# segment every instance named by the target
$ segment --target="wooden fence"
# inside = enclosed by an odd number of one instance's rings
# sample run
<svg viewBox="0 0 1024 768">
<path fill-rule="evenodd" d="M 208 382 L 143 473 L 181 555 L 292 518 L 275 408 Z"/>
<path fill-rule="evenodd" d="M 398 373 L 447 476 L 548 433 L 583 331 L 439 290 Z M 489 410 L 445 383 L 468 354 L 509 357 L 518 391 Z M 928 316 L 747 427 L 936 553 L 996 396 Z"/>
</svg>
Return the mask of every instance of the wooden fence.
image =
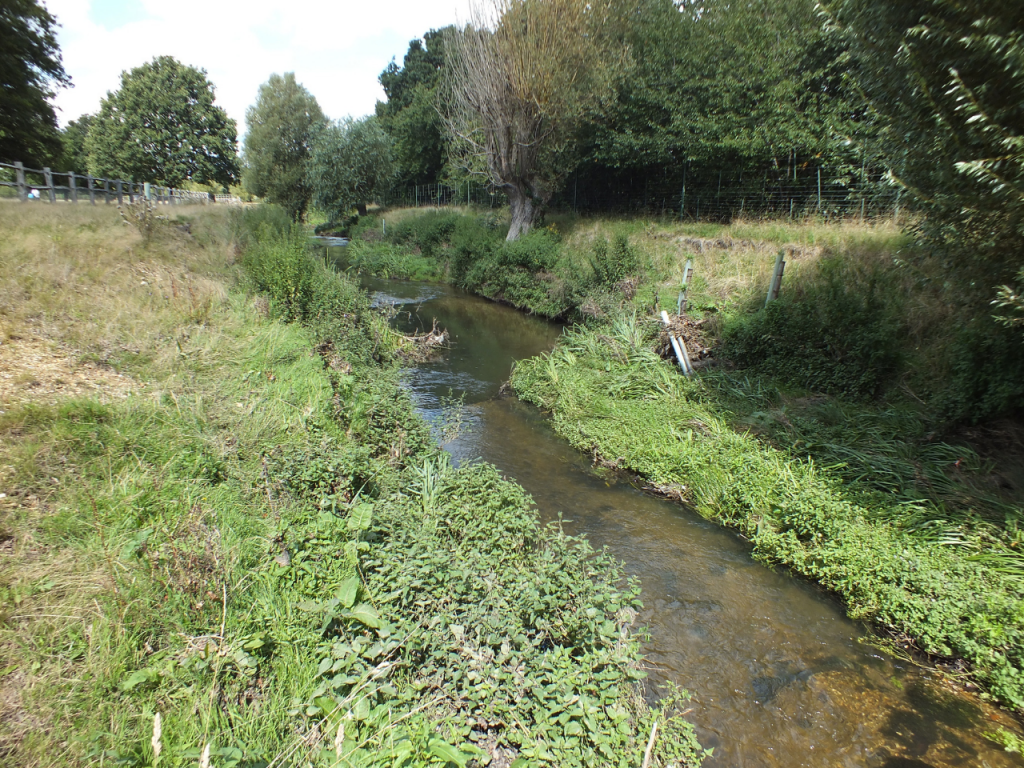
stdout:
<svg viewBox="0 0 1024 768">
<path fill-rule="evenodd" d="M 13 181 L 0 177 L 0 187 L 17 189 L 17 198 L 22 201 L 37 199 L 57 204 L 58 198 L 65 202 L 76 203 L 87 198 L 94 206 L 100 197 L 105 204 L 115 200 L 120 206 L 126 197 L 130 203 L 143 197 L 155 203 L 173 205 L 181 204 L 230 203 L 240 202 L 238 198 L 231 195 L 215 195 L 211 193 L 190 191 L 118 179 L 107 179 L 67 172 L 53 171 L 49 168 L 37 169 L 25 168 L 20 161 L 12 164 L 0 163 L 0 169 L 14 170 L 1 175 L 9 177 L 13 175 Z M 65 180 L 64 184 L 56 183 Z"/>
</svg>

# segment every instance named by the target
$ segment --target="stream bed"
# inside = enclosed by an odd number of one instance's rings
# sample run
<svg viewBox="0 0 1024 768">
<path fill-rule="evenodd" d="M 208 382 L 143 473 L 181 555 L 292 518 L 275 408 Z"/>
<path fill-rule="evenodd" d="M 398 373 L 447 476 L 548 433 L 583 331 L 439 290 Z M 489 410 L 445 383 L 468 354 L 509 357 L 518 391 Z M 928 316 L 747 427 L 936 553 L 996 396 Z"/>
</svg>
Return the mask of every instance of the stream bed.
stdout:
<svg viewBox="0 0 1024 768">
<path fill-rule="evenodd" d="M 435 423 L 453 398 L 464 398 L 462 431 L 445 446 L 456 462 L 487 461 L 521 484 L 533 497 L 543 521 L 554 521 L 561 512 L 566 532 L 586 535 L 595 547 L 607 547 L 642 584 L 644 608 L 638 620 L 651 634 L 644 646 L 649 665 L 648 695 L 655 699 L 658 685 L 670 680 L 692 692 L 690 718 L 704 747 L 715 747 L 706 768 L 741 767 L 852 766 L 920 768 L 947 766 L 1024 766 L 1021 756 L 1007 753 L 981 735 L 1000 726 L 1019 731 L 1015 719 L 973 697 L 949 690 L 934 672 L 892 657 L 870 644 L 870 630 L 846 618 L 841 604 L 819 589 L 784 572 L 776 572 L 752 560 L 749 546 L 737 535 L 676 504 L 653 497 L 594 471 L 588 459 L 556 435 L 538 409 L 500 391 L 516 360 L 549 351 L 561 332 L 561 327 L 443 285 L 362 278 L 377 302 L 397 305 L 400 330 L 430 329 L 433 318 L 451 334 L 452 348 L 431 361 L 405 370 L 403 381 L 421 414 Z"/>
</svg>

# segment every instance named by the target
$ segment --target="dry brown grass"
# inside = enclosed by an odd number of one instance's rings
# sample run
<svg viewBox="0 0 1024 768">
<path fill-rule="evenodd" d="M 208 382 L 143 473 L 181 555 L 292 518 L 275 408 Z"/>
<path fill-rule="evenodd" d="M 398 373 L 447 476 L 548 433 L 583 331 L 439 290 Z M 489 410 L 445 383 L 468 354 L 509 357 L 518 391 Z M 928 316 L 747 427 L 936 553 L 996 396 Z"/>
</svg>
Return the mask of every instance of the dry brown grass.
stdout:
<svg viewBox="0 0 1024 768">
<path fill-rule="evenodd" d="M 663 291 L 673 292 L 679 286 L 687 260 L 693 260 L 694 277 L 701 281 L 703 293 L 720 303 L 727 303 L 767 286 L 777 253 L 781 250 L 787 255 L 787 285 L 797 280 L 800 272 L 814 264 L 825 254 L 845 254 L 861 259 L 891 258 L 904 240 L 899 228 L 889 221 L 869 222 L 850 221 L 827 223 L 813 220 L 801 222 L 735 221 L 730 224 L 688 224 L 650 220 L 602 218 L 587 219 L 556 216 L 555 227 L 564 234 L 569 250 L 583 256 L 590 251 L 592 242 L 599 238 L 611 239 L 617 234 L 627 234 L 630 242 L 646 256 Z"/>
<path fill-rule="evenodd" d="M 212 207 L 183 208 L 199 238 L 170 224 L 163 226 L 148 246 L 143 246 L 141 236 L 122 222 L 116 209 L 98 206 L 26 206 L 9 203 L 0 205 L 0 355 L 6 374 L 0 382 L 0 397 L 19 400 L 76 392 L 92 380 L 105 390 L 125 388 L 126 382 L 115 383 L 116 377 L 101 374 L 101 367 L 134 368 L 167 352 L 163 341 L 187 324 L 203 324 L 224 300 L 228 261 L 224 248 L 206 248 L 202 238 L 203 230 L 226 229 L 228 211 Z M 24 381 L 23 374 L 36 374 L 40 384 Z"/>
</svg>

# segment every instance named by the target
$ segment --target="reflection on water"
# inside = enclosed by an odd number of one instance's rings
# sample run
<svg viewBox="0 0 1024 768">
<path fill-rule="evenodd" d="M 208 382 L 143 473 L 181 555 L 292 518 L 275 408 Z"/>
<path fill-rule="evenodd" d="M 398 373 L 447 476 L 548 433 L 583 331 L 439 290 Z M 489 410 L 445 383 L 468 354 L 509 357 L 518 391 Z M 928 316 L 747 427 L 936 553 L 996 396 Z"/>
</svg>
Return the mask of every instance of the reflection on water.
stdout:
<svg viewBox="0 0 1024 768">
<path fill-rule="evenodd" d="M 651 630 L 646 648 L 653 696 L 659 683 L 670 680 L 694 692 L 692 718 L 703 745 L 716 747 L 708 766 L 1022 766 L 1024 761 L 1002 751 L 979 735 L 1000 726 L 1017 728 L 1011 718 L 970 698 L 946 692 L 929 672 L 895 660 L 861 642 L 866 630 L 845 618 L 841 606 L 806 583 L 753 562 L 743 540 L 679 506 L 647 496 L 628 485 L 607 480 L 592 471 L 586 458 L 555 435 L 537 409 L 498 393 L 515 360 L 550 349 L 561 330 L 551 324 L 442 286 L 365 280 L 380 299 L 402 305 L 401 326 L 429 328 L 434 318 L 452 334 L 453 348 L 438 360 L 409 369 L 403 380 L 426 418 L 436 419 L 450 394 L 465 396 L 465 431 L 447 446 L 457 461 L 488 460 L 532 493 L 542 518 L 551 522 L 561 511 L 567 531 L 586 535 L 596 547 L 607 546 L 642 583 L 644 605 L 639 619 Z"/>
</svg>

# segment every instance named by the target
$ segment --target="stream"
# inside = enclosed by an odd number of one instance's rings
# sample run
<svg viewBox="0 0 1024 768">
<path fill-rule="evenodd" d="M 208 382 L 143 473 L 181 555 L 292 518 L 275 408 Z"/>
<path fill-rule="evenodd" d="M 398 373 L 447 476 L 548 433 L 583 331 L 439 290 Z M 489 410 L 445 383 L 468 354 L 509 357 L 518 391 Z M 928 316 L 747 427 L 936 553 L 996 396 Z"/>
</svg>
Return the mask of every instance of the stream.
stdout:
<svg viewBox="0 0 1024 768">
<path fill-rule="evenodd" d="M 396 304 L 400 329 L 429 329 L 434 318 L 451 334 L 452 348 L 434 360 L 405 370 L 403 382 L 423 416 L 435 423 L 452 397 L 464 397 L 462 432 L 445 446 L 456 462 L 489 461 L 531 493 L 543 521 L 554 521 L 561 512 L 567 533 L 586 535 L 596 548 L 607 547 L 641 583 L 644 606 L 638 621 L 651 632 L 644 648 L 649 665 L 648 694 L 654 700 L 658 685 L 670 680 L 692 692 L 690 719 L 703 746 L 715 748 L 706 768 L 740 767 L 853 766 L 920 768 L 947 766 L 1024 766 L 1022 756 L 1009 754 L 981 735 L 1000 726 L 1019 731 L 1014 718 L 972 696 L 952 692 L 933 671 L 893 657 L 871 645 L 869 629 L 846 618 L 841 604 L 813 585 L 755 562 L 742 538 L 679 505 L 644 494 L 627 483 L 600 476 L 584 456 L 555 434 L 539 410 L 499 391 L 517 360 L 550 350 L 561 332 L 561 327 L 446 286 L 362 278 L 378 303 Z"/>
</svg>

